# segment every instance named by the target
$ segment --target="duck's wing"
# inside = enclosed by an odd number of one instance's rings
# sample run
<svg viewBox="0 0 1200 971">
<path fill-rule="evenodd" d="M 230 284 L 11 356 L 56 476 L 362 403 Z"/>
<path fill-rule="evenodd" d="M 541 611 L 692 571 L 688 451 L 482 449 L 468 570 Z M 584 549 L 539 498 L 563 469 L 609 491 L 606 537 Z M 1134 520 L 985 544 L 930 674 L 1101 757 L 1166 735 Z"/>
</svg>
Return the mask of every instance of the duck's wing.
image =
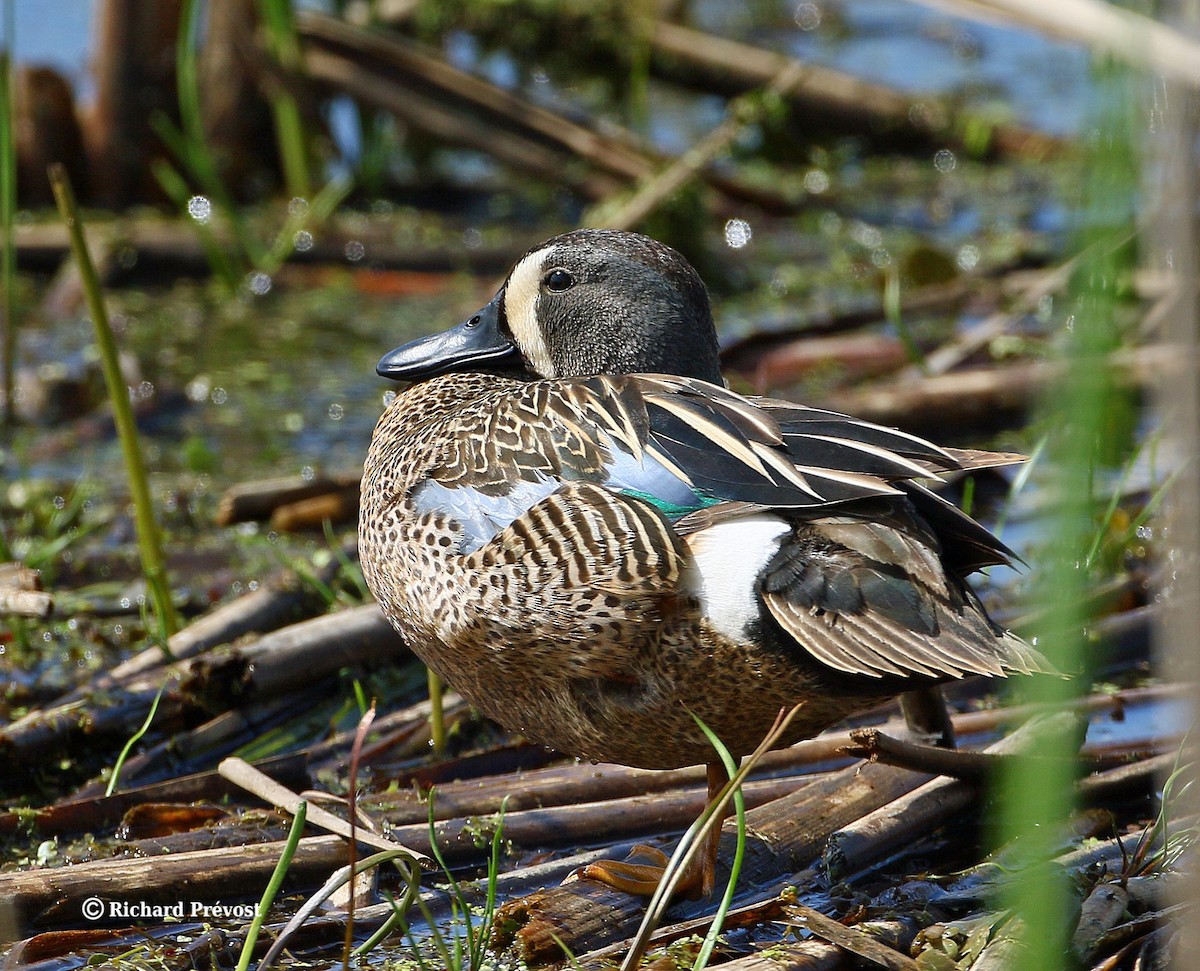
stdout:
<svg viewBox="0 0 1200 971">
<path fill-rule="evenodd" d="M 713 502 L 746 502 L 774 508 L 810 509 L 872 497 L 901 494 L 895 483 L 929 475 L 929 466 L 957 468 L 954 457 L 918 438 L 830 413 L 798 406 L 764 408 L 754 401 L 700 380 L 669 375 L 616 375 L 559 383 L 560 400 L 566 409 L 602 431 L 609 457 L 608 472 L 614 484 L 652 495 L 659 489 L 685 487 L 702 500 L 694 508 Z"/>
<path fill-rule="evenodd" d="M 463 526 L 465 552 L 479 547 L 535 504 L 570 482 L 589 482 L 650 504 L 689 532 L 723 509 L 757 507 L 815 514 L 826 508 L 886 497 L 903 501 L 919 489 L 911 480 L 928 477 L 931 469 L 958 468 L 954 455 L 917 437 L 835 413 L 766 399 L 749 399 L 709 383 L 680 376 L 638 374 L 531 382 L 506 395 L 495 407 L 462 422 L 442 462 L 411 495 L 419 510 L 446 512 Z M 1005 560 L 1008 551 L 982 528 L 948 504 L 923 491 L 912 500 L 929 508 L 965 551 L 954 559 L 971 568 Z"/>
<path fill-rule="evenodd" d="M 1051 670 L 1043 657 L 1019 638 L 993 624 L 969 587 L 945 567 L 939 539 L 912 504 L 893 502 L 881 504 L 872 517 L 826 516 L 797 523 L 764 570 L 761 589 L 766 610 L 797 646 L 822 663 L 844 673 L 880 678 L 890 676 L 961 677 L 968 674 L 999 675 Z"/>
</svg>

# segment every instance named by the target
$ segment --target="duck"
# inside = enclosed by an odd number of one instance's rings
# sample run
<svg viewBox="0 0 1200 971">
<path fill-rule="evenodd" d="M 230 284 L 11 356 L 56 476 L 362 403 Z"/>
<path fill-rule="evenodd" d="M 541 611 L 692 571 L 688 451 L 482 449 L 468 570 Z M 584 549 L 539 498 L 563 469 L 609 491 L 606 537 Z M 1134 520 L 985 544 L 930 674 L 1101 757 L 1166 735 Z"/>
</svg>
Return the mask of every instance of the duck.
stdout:
<svg viewBox="0 0 1200 971">
<path fill-rule="evenodd" d="M 363 467 L 359 546 L 364 578 L 386 617 L 420 659 L 483 714 L 532 741 L 582 759 L 661 769 L 706 764 L 712 796 L 727 777 L 697 718 L 738 758 L 754 750 L 783 710 L 799 706 L 780 744 L 810 737 L 861 710 L 904 692 L 974 675 L 1000 677 L 1048 670 L 1038 651 L 991 620 L 967 576 L 1014 557 L 1000 540 L 929 487 L 940 474 L 988 464 L 986 454 L 943 448 L 903 431 L 779 399 L 737 395 L 722 380 L 710 297 L 700 276 L 677 250 L 638 233 L 585 228 L 553 237 L 521 256 L 486 306 L 448 330 L 404 344 L 380 359 L 378 375 L 405 384 L 378 420 Z M 615 866 L 588 873 L 629 890 L 636 879 Z M 702 861 L 699 882 L 710 891 L 715 858 Z"/>
</svg>

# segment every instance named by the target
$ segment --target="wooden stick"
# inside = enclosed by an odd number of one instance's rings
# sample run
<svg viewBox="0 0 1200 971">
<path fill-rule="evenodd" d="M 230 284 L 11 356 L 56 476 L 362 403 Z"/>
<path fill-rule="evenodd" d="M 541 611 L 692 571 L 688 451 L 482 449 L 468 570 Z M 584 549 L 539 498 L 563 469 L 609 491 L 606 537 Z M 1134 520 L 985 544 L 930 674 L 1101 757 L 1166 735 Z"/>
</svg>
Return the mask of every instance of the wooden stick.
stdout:
<svg viewBox="0 0 1200 971">
<path fill-rule="evenodd" d="M 304 798 L 239 758 L 227 758 L 218 765 L 218 774 L 266 802 L 294 815 Z M 428 870 L 434 866 L 433 860 L 423 852 L 409 848 L 401 843 L 355 825 L 309 802 L 306 817 L 308 823 L 348 839 L 353 838 L 378 850 L 402 850 Z"/>
<path fill-rule="evenodd" d="M 217 525 L 224 526 L 239 522 L 268 520 L 278 507 L 333 492 L 337 492 L 349 486 L 357 486 L 361 473 L 346 473 L 312 478 L 300 476 L 287 476 L 239 483 L 227 488 L 220 498 L 215 519 Z"/>
<path fill-rule="evenodd" d="M 1035 307 L 1041 299 L 1062 289 L 1067 283 L 1078 261 L 1077 257 L 1036 276 L 1032 281 L 1024 281 L 1020 291 L 1007 309 L 993 313 L 962 331 L 951 341 L 926 356 L 920 365 L 911 365 L 898 375 L 900 381 L 918 381 L 925 377 L 946 373 L 997 338 L 1010 330 L 1018 316 Z"/>
<path fill-rule="evenodd" d="M 826 916 L 819 911 L 800 903 L 785 904 L 784 911 L 790 924 L 812 931 L 815 935 L 876 965 L 896 971 L 917 971 L 918 965 L 914 960 L 875 940 L 862 932 Z"/>
<path fill-rule="evenodd" d="M 960 781 L 939 777 L 845 827 L 829 838 L 823 857 L 826 868 L 835 877 L 860 870 L 920 834 L 929 832 L 971 804 L 977 796 L 976 789 Z M 1049 734 L 1077 731 L 1077 718 L 1073 713 L 1062 712 L 1033 720 L 987 749 L 987 753 L 1004 754 L 1029 751 L 1039 739 Z"/>
<path fill-rule="evenodd" d="M 47 619 L 53 612 L 54 602 L 52 595 L 47 592 L 15 589 L 0 587 L 0 615 L 5 614 L 43 619 Z"/>
<path fill-rule="evenodd" d="M 1064 368 L 1056 363 L 1023 362 L 969 370 L 962 370 L 909 382 L 895 381 L 865 389 L 830 394 L 819 403 L 824 407 L 878 423 L 916 430 L 935 426 L 944 433 L 947 428 L 986 425 L 1009 420 L 1025 413 L 1036 397 L 1060 379 Z M 1190 365 L 1175 349 L 1162 344 L 1113 353 L 1107 360 L 1118 386 L 1157 387 L 1165 372 Z"/>
</svg>

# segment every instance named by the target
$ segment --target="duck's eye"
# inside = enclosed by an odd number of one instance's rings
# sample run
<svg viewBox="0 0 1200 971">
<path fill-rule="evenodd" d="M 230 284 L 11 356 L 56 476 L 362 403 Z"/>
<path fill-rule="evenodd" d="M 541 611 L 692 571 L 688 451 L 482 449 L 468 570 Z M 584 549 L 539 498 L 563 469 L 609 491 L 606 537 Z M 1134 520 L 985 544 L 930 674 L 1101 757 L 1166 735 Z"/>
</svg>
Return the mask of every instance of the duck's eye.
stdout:
<svg viewBox="0 0 1200 971">
<path fill-rule="evenodd" d="M 557 268 L 552 270 L 544 277 L 543 282 L 547 289 L 553 292 L 561 292 L 570 288 L 575 282 L 573 276 L 567 271 L 561 268 Z"/>
</svg>

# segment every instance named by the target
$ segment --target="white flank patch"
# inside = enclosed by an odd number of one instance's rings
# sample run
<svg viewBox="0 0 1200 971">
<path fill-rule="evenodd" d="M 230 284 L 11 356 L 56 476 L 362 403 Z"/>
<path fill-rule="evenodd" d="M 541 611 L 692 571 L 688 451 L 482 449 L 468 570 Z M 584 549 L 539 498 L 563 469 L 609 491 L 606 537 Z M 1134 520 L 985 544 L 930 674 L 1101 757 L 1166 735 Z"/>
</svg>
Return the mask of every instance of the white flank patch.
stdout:
<svg viewBox="0 0 1200 971">
<path fill-rule="evenodd" d="M 537 373 L 544 377 L 555 377 L 556 373 L 538 320 L 537 305 L 543 269 L 547 265 L 558 247 L 551 247 L 530 254 L 518 263 L 508 278 L 504 301 L 505 313 L 515 341 L 521 352 Z"/>
<path fill-rule="evenodd" d="M 692 554 L 692 565 L 687 577 L 693 594 L 699 599 L 708 620 L 716 630 L 735 641 L 744 639 L 747 626 L 759 618 L 760 610 L 755 585 L 762 570 L 778 549 L 781 538 L 790 532 L 790 525 L 776 515 L 759 513 L 715 524 L 683 539 Z"/>
</svg>

